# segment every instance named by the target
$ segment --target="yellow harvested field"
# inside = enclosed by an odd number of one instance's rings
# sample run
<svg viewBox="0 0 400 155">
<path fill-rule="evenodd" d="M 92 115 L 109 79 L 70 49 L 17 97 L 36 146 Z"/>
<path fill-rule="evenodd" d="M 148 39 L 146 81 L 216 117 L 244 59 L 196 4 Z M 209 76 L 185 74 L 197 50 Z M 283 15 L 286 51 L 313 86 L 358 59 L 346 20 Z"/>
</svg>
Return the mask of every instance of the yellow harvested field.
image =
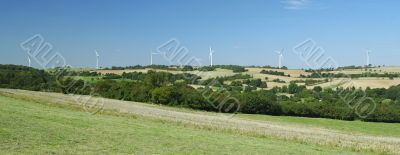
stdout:
<svg viewBox="0 0 400 155">
<path fill-rule="evenodd" d="M 311 74 L 304 71 L 305 70 L 291 69 L 286 70 L 282 69 L 277 69 L 261 68 L 245 68 L 247 69 L 249 74 L 258 74 L 263 70 L 270 70 L 274 71 L 283 72 L 286 74 L 291 76 L 292 77 L 299 77 L 302 73 L 303 75 L 307 75 Z"/>
<path fill-rule="evenodd" d="M 308 73 L 307 73 L 302 70 L 287 70 L 275 69 L 257 68 L 245 68 L 249 71 L 243 74 L 248 74 L 254 77 L 255 78 L 259 78 L 265 81 L 265 78 L 268 77 L 268 81 L 271 81 L 275 79 L 279 79 L 285 81 L 286 83 L 290 83 L 292 81 L 297 80 L 301 80 L 301 78 L 297 78 L 301 75 L 299 74 L 308 75 Z M 285 74 L 287 74 L 291 76 L 292 77 L 283 76 L 279 76 L 267 74 L 265 74 L 259 73 L 263 70 L 269 70 L 281 72 L 285 72 Z M 275 86 L 279 86 L 288 85 L 284 83 L 278 83 L 275 85 L 276 84 L 271 84 Z M 271 82 L 268 83 L 269 87 L 270 87 Z"/>
<path fill-rule="evenodd" d="M 323 83 L 318 85 L 312 86 L 308 86 L 307 88 L 311 89 L 316 86 L 321 86 L 323 88 L 329 88 L 344 87 L 344 84 L 349 83 L 349 81 L 352 79 L 344 78 L 339 78 L 337 79 L 333 79 L 329 82 Z"/>
<path fill-rule="evenodd" d="M 231 76 L 235 74 L 237 74 L 232 72 L 234 71 L 225 69 L 219 69 L 219 68 L 214 71 L 202 72 L 204 71 L 194 71 L 184 72 L 187 73 L 194 74 L 199 76 L 202 77 L 203 80 L 206 79 L 218 77 Z"/>
<path fill-rule="evenodd" d="M 255 78 L 259 78 L 265 81 L 266 76 L 268 79 L 268 89 L 275 87 L 281 87 L 288 84 L 292 81 L 297 80 L 307 80 L 304 78 L 299 78 L 300 75 L 307 75 L 311 74 L 302 70 L 287 70 L 279 69 L 257 68 L 246 68 L 248 71 L 240 74 L 248 74 Z M 395 85 L 400 85 L 400 79 L 398 78 L 391 80 L 387 78 L 361 78 L 357 79 L 343 78 L 336 78 L 329 82 L 311 86 L 307 86 L 307 88 L 312 88 L 316 86 L 320 86 L 324 88 L 349 87 L 353 87 L 360 88 L 364 89 L 368 87 L 373 88 L 388 88 Z M 147 69 L 125 70 L 98 70 L 97 72 L 104 74 L 108 73 L 121 74 L 124 72 L 141 72 L 145 73 L 151 70 L 168 72 L 174 74 L 184 73 L 188 73 L 198 75 L 204 80 L 206 79 L 218 77 L 231 76 L 235 74 L 232 70 L 222 69 L 219 68 L 214 71 L 205 72 L 195 71 L 177 71 L 154 69 Z M 376 73 L 400 73 L 400 67 L 381 67 L 379 68 L 371 68 L 372 71 L 376 70 Z M 365 69 L 347 69 L 349 70 L 336 71 L 332 71 L 329 73 L 359 74 L 366 72 Z M 270 70 L 274 71 L 283 72 L 291 76 L 291 77 L 271 75 L 267 74 L 263 74 L 259 73 L 263 70 Z M 279 79 L 287 83 L 270 82 L 275 79 Z M 313 79 L 316 80 L 323 80 L 322 79 Z M 299 83 L 297 84 L 304 85 Z"/>
<path fill-rule="evenodd" d="M 377 68 L 377 70 L 382 70 L 383 72 L 394 73 L 400 73 L 400 67 L 394 66 L 387 66 L 389 67 L 385 67 Z"/>
<path fill-rule="evenodd" d="M 400 85 L 400 79 L 396 78 L 398 79 L 390 80 L 391 79 L 374 78 L 363 78 L 357 79 L 343 78 L 333 79 L 332 81 L 318 85 L 324 88 L 334 88 L 339 87 L 350 88 L 352 87 L 366 89 L 367 87 L 374 88 L 388 88 L 391 86 Z M 307 88 L 312 88 L 315 86 L 310 86 Z"/>
<path fill-rule="evenodd" d="M 400 79 L 391 80 L 387 79 L 355 79 L 357 80 L 352 80 L 349 82 L 351 83 L 345 84 L 351 87 L 352 86 L 357 87 L 355 88 L 359 88 L 366 89 L 367 87 L 374 88 L 389 88 L 390 86 L 399 85 L 400 83 Z"/>
<path fill-rule="evenodd" d="M 268 89 L 267 87 L 268 90 L 273 88 L 276 87 L 282 87 L 286 85 L 288 85 L 288 83 L 281 83 L 273 82 L 269 82 L 267 83 Z"/>
<path fill-rule="evenodd" d="M 335 71 L 329 71 L 329 73 L 336 73 L 353 74 L 359 74 L 367 72 L 378 73 L 384 74 L 385 73 L 400 73 L 400 67 L 394 66 L 389 66 L 387 67 L 380 67 L 370 68 L 366 70 L 364 69 L 350 69 Z"/>
</svg>

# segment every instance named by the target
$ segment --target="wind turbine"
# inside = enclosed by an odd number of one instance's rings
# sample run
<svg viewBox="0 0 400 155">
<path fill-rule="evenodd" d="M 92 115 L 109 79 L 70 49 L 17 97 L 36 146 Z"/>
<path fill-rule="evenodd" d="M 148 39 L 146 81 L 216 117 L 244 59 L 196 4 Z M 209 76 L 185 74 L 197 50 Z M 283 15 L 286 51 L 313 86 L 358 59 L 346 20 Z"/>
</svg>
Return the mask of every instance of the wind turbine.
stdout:
<svg viewBox="0 0 400 155">
<path fill-rule="evenodd" d="M 31 67 L 31 60 L 29 56 L 27 57 L 28 59 L 28 66 Z"/>
<path fill-rule="evenodd" d="M 153 50 L 151 50 L 150 54 L 151 58 L 150 65 L 153 65 L 153 55 L 158 53 L 153 52 Z"/>
<path fill-rule="evenodd" d="M 366 65 L 367 67 L 371 65 L 370 62 L 370 57 L 371 51 L 369 50 L 366 51 L 367 64 Z"/>
<path fill-rule="evenodd" d="M 151 58 L 150 59 L 150 65 L 153 65 L 153 51 L 151 51 L 150 54 Z"/>
<path fill-rule="evenodd" d="M 282 51 L 276 51 L 276 52 L 278 55 L 278 67 L 279 69 L 282 68 L 282 63 L 284 56 L 283 58 L 283 53 L 284 49 L 280 50 Z"/>
<path fill-rule="evenodd" d="M 99 69 L 99 58 L 100 56 L 98 52 L 96 51 L 98 50 L 95 50 L 96 58 L 96 69 Z"/>
<path fill-rule="evenodd" d="M 209 51 L 209 55 L 210 65 L 212 68 L 213 64 L 213 56 L 214 52 L 210 46 Z"/>
<path fill-rule="evenodd" d="M 150 55 L 151 56 L 150 59 L 150 65 L 153 65 L 153 55 L 162 54 L 164 53 L 158 52 L 153 52 L 153 50 L 151 50 Z"/>
</svg>

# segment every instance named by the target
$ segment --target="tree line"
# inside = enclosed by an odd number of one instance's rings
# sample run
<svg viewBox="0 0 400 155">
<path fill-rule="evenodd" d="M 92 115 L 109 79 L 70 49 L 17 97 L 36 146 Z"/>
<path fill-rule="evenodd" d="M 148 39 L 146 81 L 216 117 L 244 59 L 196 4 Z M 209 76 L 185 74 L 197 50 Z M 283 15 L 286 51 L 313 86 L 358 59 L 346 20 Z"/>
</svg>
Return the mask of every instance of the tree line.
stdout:
<svg viewBox="0 0 400 155">
<path fill-rule="evenodd" d="M 279 76 L 285 76 L 290 77 L 290 75 L 287 75 L 283 72 L 276 71 L 270 70 L 263 70 L 259 73 L 263 74 L 267 74 Z"/>
<path fill-rule="evenodd" d="M 383 78 L 388 77 L 386 78 L 392 79 L 400 77 L 400 74 L 392 73 L 385 73 L 381 74 L 377 73 L 369 73 L 371 72 L 357 74 L 353 74 L 337 73 L 328 73 L 314 72 L 309 75 L 300 75 L 301 78 L 354 78 L 371 77 L 376 77 Z"/>
<path fill-rule="evenodd" d="M 173 106 L 184 107 L 201 110 L 212 111 L 221 111 L 221 109 L 228 109 L 221 112 L 235 112 L 253 114 L 260 114 L 294 116 L 340 119 L 343 120 L 356 120 L 380 122 L 400 122 L 400 86 L 393 86 L 387 89 L 383 88 L 375 89 L 369 89 L 364 90 L 353 88 L 324 89 L 318 86 L 313 89 L 308 89 L 304 86 L 300 86 L 293 82 L 289 86 L 277 87 L 267 90 L 243 89 L 238 90 L 225 88 L 227 86 L 243 87 L 236 83 L 231 83 L 231 85 L 221 84 L 220 90 L 213 90 L 208 84 L 203 88 L 196 89 L 188 85 L 190 80 L 183 80 L 165 72 L 160 72 L 150 71 L 147 73 L 127 73 L 123 76 L 130 77 L 136 80 L 126 80 L 100 79 L 90 83 L 78 79 L 74 79 L 64 74 L 51 74 L 46 71 L 23 66 L 9 65 L 0 65 L 0 87 L 5 88 L 22 89 L 38 91 L 59 92 L 67 94 L 79 94 L 90 95 L 97 94 L 103 97 L 122 100 L 144 102 Z M 237 104 L 229 105 L 224 104 L 220 105 L 227 97 L 237 99 Z M 262 81 L 257 79 L 253 79 L 254 81 L 241 80 L 249 85 L 261 85 Z M 359 102 L 366 98 L 371 98 L 363 102 Z M 343 99 L 345 97 L 349 98 L 349 100 Z M 189 79 L 193 77 L 186 77 Z"/>
</svg>

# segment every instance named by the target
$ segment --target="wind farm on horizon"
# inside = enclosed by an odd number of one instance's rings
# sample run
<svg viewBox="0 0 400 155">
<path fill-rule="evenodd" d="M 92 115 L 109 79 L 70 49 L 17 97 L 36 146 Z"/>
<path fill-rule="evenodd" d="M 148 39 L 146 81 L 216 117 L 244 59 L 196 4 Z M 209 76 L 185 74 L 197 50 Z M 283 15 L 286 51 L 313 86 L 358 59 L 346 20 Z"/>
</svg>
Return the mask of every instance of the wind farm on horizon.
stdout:
<svg viewBox="0 0 400 155">
<path fill-rule="evenodd" d="M 282 69 L 284 66 L 283 62 L 284 60 L 284 53 L 285 49 L 283 47 L 281 50 L 277 50 L 273 53 L 276 53 L 278 58 L 277 61 L 277 67 L 278 69 Z M 207 65 L 207 63 L 201 63 L 204 64 L 200 66 L 212 66 L 211 67 L 215 65 L 215 59 L 214 57 L 215 53 L 214 49 L 210 46 L 208 52 L 208 60 L 209 64 Z M 150 50 L 150 60 L 149 65 L 153 65 L 157 64 L 154 61 L 154 56 L 159 56 L 163 59 L 166 53 L 154 52 L 154 50 Z M 365 66 L 370 67 L 374 66 L 371 63 L 371 53 L 372 53 L 370 49 L 367 49 L 365 53 L 366 53 L 366 62 Z M 100 56 L 98 50 L 95 50 L 96 62 L 95 69 L 99 69 L 103 68 L 100 66 Z M 29 56 L 27 58 L 28 62 L 28 66 L 31 66 L 31 60 Z M 182 67 L 187 65 L 185 64 L 180 64 L 181 68 Z M 267 64 L 264 66 L 272 66 L 268 64 Z M 161 65 L 163 65 L 163 63 L 158 64 Z M 186 64 L 189 66 L 191 66 L 190 64 Z M 169 65 L 173 65 L 175 64 L 171 64 Z M 381 65 L 384 66 L 386 65 Z"/>
</svg>

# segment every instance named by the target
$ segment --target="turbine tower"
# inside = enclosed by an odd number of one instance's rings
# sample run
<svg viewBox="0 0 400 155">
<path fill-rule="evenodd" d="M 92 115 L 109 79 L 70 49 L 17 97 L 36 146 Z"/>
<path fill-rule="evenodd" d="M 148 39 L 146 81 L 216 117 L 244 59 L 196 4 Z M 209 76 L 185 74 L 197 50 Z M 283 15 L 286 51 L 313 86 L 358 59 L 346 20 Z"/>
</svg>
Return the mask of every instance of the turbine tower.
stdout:
<svg viewBox="0 0 400 155">
<path fill-rule="evenodd" d="M 150 65 L 153 65 L 153 51 L 151 51 L 150 54 L 151 58 L 150 59 Z"/>
<path fill-rule="evenodd" d="M 153 65 L 153 55 L 162 54 L 164 53 L 158 52 L 153 52 L 153 50 L 151 50 L 150 55 L 150 65 Z"/>
<path fill-rule="evenodd" d="M 371 51 L 369 50 L 366 51 L 367 64 L 366 65 L 367 67 L 371 65 L 370 61 L 370 57 Z"/>
<path fill-rule="evenodd" d="M 96 51 L 98 50 L 95 50 L 96 58 L 96 69 L 99 69 L 99 58 L 100 56 L 98 52 Z"/>
<path fill-rule="evenodd" d="M 210 46 L 209 51 L 209 55 L 210 65 L 212 68 L 213 64 L 213 56 L 214 52 Z"/>
<path fill-rule="evenodd" d="M 151 50 L 150 55 L 151 56 L 150 65 L 153 65 L 153 55 L 157 54 L 159 54 L 152 51 L 154 50 Z"/>
<path fill-rule="evenodd" d="M 280 50 L 282 51 L 276 51 L 276 52 L 278 55 L 278 67 L 279 69 L 282 68 L 282 63 L 284 56 L 283 58 L 283 53 L 284 49 Z"/>
</svg>

